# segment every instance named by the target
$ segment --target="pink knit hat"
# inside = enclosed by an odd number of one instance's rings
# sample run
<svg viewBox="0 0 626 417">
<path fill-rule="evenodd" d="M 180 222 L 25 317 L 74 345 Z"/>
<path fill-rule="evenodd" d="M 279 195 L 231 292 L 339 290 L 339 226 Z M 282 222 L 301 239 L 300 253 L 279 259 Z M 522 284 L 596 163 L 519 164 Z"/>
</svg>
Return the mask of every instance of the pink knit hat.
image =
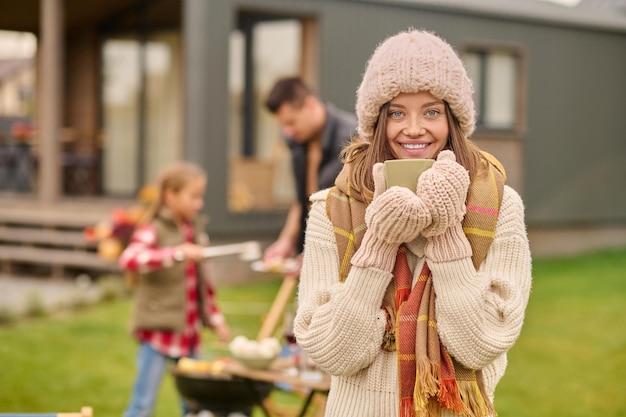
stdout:
<svg viewBox="0 0 626 417">
<path fill-rule="evenodd" d="M 358 119 L 358 131 L 363 138 L 371 139 L 381 106 L 400 93 L 413 93 L 421 91 L 428 91 L 435 97 L 446 101 L 459 121 L 462 132 L 466 138 L 473 132 L 475 125 L 475 114 L 472 84 L 461 61 L 451 46 L 439 37 L 429 32 L 417 30 L 409 30 L 389 37 L 378 46 L 369 60 L 360 86 L 357 92 L 356 112 Z"/>
</svg>

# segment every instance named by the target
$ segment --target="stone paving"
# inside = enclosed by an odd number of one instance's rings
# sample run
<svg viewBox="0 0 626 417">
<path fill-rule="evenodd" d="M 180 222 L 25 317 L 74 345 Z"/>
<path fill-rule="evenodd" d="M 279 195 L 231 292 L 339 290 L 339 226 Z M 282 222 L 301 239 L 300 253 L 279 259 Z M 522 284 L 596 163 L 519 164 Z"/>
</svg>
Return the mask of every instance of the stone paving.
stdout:
<svg viewBox="0 0 626 417">
<path fill-rule="evenodd" d="M 82 302 L 96 302 L 100 296 L 100 290 L 98 286 L 91 284 L 87 277 L 82 276 L 75 279 L 54 279 L 46 277 L 13 276 L 5 274 L 0 274 L 0 312 L 22 315 L 27 313 L 29 308 L 43 307 L 47 311 L 57 310 L 71 303 Z"/>
</svg>

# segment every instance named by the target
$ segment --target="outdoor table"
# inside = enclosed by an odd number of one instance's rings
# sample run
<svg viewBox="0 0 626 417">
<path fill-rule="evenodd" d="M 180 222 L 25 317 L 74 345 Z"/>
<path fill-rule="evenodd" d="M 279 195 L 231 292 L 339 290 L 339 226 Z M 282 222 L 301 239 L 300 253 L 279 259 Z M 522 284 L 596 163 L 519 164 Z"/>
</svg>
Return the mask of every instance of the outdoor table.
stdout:
<svg viewBox="0 0 626 417">
<path fill-rule="evenodd" d="M 298 416 L 303 417 L 306 413 L 315 395 L 320 394 L 327 395 L 330 388 L 330 377 L 328 374 L 321 372 L 321 380 L 315 381 L 303 380 L 299 373 L 295 374 L 288 372 L 293 365 L 292 359 L 284 358 L 278 358 L 265 370 L 250 369 L 236 361 L 229 362 L 225 365 L 223 372 L 242 378 L 246 381 L 246 385 L 256 399 L 256 403 L 267 417 L 272 417 L 257 391 L 254 381 L 262 381 L 277 384 L 287 384 L 297 388 L 308 390 L 309 392 L 299 412 Z"/>
</svg>

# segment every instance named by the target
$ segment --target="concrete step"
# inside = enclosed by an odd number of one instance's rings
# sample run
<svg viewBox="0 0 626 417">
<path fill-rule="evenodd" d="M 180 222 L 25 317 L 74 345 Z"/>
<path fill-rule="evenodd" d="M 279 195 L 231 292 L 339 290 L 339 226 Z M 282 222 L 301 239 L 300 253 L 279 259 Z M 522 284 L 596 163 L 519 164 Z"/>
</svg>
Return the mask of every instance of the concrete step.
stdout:
<svg viewBox="0 0 626 417">
<path fill-rule="evenodd" d="M 109 262 L 97 255 L 97 253 L 67 249 L 41 248 L 25 246 L 5 245 L 0 245 L 0 261 L 2 264 L 2 268 L 5 273 L 11 273 L 13 264 L 18 263 L 49 265 L 52 267 L 52 274 L 56 276 L 62 276 L 65 267 L 70 267 L 96 271 L 101 272 L 118 272 L 119 268 L 116 262 Z"/>
<path fill-rule="evenodd" d="M 93 242 L 88 242 L 83 235 L 82 231 L 75 231 L 35 228 L 33 227 L 16 227 L 0 226 L 0 242 L 40 245 L 80 248 L 95 248 L 96 244 Z"/>
<path fill-rule="evenodd" d="M 5 273 L 39 271 L 56 276 L 63 276 L 70 270 L 74 270 L 92 275 L 119 271 L 116 262 L 109 262 L 99 257 L 96 251 L 96 243 L 87 241 L 83 235 L 83 229 L 108 219 L 113 206 L 112 202 L 88 201 L 66 201 L 53 204 L 42 204 L 35 201 L 8 199 L 0 206 L 0 261 L 2 269 Z"/>
<path fill-rule="evenodd" d="M 71 229 L 80 229 L 97 223 L 108 218 L 108 214 L 104 214 L 100 211 L 94 211 L 86 209 L 76 208 L 66 208 L 44 209 L 20 207 L 0 207 L 0 224 L 11 225 L 17 225 Z"/>
</svg>

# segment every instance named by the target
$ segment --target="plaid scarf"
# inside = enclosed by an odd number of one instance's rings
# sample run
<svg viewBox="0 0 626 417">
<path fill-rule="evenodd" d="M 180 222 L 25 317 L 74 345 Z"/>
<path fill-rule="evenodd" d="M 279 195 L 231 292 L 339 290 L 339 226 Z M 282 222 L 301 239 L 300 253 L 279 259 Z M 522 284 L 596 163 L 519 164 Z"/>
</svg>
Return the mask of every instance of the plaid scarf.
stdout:
<svg viewBox="0 0 626 417">
<path fill-rule="evenodd" d="M 393 272 L 394 278 L 385 295 L 382 306 L 395 323 L 393 332 L 386 332 L 382 348 L 397 351 L 401 417 L 427 417 L 440 416 L 443 407 L 457 414 L 470 417 L 481 417 L 496 413 L 486 393 L 481 370 L 467 369 L 452 358 L 439 340 L 435 312 L 435 296 L 431 272 L 426 262 L 414 287 L 412 287 L 412 275 L 407 261 L 405 245 L 401 245 L 397 254 Z M 466 203 L 467 211 L 462 223 L 463 229 L 472 249 L 473 266 L 477 269 L 484 259 L 493 240 L 506 177 L 503 166 L 490 154 L 483 152 L 484 159 L 478 172 L 471 182 Z M 349 167 L 345 166 L 327 197 L 327 214 L 333 225 L 340 260 L 339 281 L 345 281 L 351 267 L 350 260 L 360 245 L 366 229 L 364 217 L 366 206 L 359 192 L 349 184 Z"/>
</svg>

